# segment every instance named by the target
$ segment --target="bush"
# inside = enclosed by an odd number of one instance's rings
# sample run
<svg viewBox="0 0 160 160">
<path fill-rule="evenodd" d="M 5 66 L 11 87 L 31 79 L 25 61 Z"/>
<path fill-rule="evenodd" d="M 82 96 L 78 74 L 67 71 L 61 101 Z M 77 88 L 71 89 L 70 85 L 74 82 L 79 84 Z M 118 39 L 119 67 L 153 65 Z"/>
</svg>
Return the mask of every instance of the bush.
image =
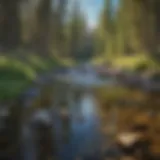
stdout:
<svg viewBox="0 0 160 160">
<path fill-rule="evenodd" d="M 54 62 L 50 59 L 49 61 L 43 59 L 37 56 L 29 56 L 24 59 L 26 60 L 21 60 L 17 58 L 12 58 L 5 56 L 1 56 L 0 59 L 0 91 L 1 89 L 0 96 L 0 101 L 4 101 L 13 99 L 16 97 L 27 88 L 32 81 L 36 78 L 39 73 L 46 72 L 50 68 L 52 67 Z"/>
<path fill-rule="evenodd" d="M 34 54 L 28 54 L 24 52 L 24 53 L 15 54 L 17 53 L 11 54 L 15 56 L 0 56 L 0 91 L 1 89 L 0 96 L 0 100 L 3 101 L 13 99 L 16 97 L 28 87 L 32 81 L 36 79 L 37 75 L 42 74 L 46 72 L 48 72 L 55 67 L 65 65 L 66 62 L 62 62 L 62 59 L 58 58 L 59 57 L 52 56 L 44 58 Z"/>
<path fill-rule="evenodd" d="M 29 73 L 29 70 L 23 70 L 23 68 L 17 68 L 13 66 L 10 63 L 10 66 L 2 67 L 0 69 L 0 91 L 1 89 L 0 95 L 0 99 L 1 101 L 5 101 L 9 99 L 12 99 L 19 95 L 29 84 L 32 80 L 33 78 L 33 74 Z"/>
<path fill-rule="evenodd" d="M 21 76 L 23 75 L 27 77 L 29 78 L 27 79 L 34 79 L 36 76 L 36 71 L 28 64 L 24 62 L 19 61 L 18 59 L 14 59 L 6 57 L 0 57 L 0 69 L 1 77 L 10 76 L 10 78 L 13 77 L 11 78 L 17 77 L 17 74 L 21 74 Z"/>
<path fill-rule="evenodd" d="M 134 71 L 140 73 L 142 73 L 148 70 L 149 68 L 147 63 L 141 63 L 136 66 Z"/>
</svg>

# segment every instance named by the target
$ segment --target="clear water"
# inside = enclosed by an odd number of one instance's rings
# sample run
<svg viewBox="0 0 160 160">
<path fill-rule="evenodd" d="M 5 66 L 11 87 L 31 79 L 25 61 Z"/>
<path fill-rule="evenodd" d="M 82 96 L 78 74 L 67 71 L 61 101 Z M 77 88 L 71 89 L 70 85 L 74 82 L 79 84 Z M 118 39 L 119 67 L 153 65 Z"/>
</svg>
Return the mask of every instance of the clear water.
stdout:
<svg viewBox="0 0 160 160">
<path fill-rule="evenodd" d="M 63 141 L 62 137 L 63 133 L 62 121 L 56 112 L 53 113 L 53 132 L 56 136 L 56 140 L 58 151 L 58 156 L 60 160 L 75 160 L 76 157 L 82 157 L 86 155 L 92 155 L 96 153 L 100 153 L 99 150 L 101 147 L 101 139 L 99 127 L 99 119 L 97 113 L 96 106 L 96 102 L 92 94 L 86 90 L 81 97 L 79 101 L 75 103 L 70 103 L 73 105 L 70 110 L 71 119 L 70 124 L 70 128 L 68 136 L 69 136 L 67 143 Z M 36 145 L 34 139 L 34 132 L 32 132 L 29 128 L 31 127 L 26 125 L 25 129 L 25 133 L 23 138 L 24 158 L 26 160 L 35 160 L 36 158 L 36 152 L 37 154 Z M 42 116 L 43 112 L 40 112 L 40 116 L 36 115 L 35 117 L 38 118 L 42 118 L 46 117 L 46 112 L 44 112 L 44 116 Z"/>
</svg>

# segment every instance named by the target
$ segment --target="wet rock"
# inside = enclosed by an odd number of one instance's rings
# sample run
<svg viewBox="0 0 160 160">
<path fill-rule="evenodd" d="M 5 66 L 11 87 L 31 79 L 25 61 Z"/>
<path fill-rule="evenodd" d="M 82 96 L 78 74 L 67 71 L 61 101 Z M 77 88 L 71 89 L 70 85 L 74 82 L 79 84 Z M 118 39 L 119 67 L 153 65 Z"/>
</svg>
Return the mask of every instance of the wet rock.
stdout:
<svg viewBox="0 0 160 160">
<path fill-rule="evenodd" d="M 150 141 L 146 135 L 148 128 L 146 125 L 136 125 L 131 128 L 131 131 L 124 133 L 118 135 L 117 140 L 117 145 L 120 150 L 121 151 L 123 155 L 131 157 L 136 157 L 141 160 L 145 159 L 146 160 L 150 157 L 150 153 L 149 148 L 151 142 Z"/>
</svg>

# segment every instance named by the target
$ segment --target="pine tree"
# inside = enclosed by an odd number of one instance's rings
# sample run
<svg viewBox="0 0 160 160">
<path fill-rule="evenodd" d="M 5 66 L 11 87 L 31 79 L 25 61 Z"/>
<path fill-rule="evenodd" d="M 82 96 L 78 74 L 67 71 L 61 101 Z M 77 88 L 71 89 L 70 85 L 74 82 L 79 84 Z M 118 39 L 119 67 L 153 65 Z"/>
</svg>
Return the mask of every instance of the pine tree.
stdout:
<svg viewBox="0 0 160 160">
<path fill-rule="evenodd" d="M 9 50 L 17 48 L 20 45 L 21 41 L 21 28 L 20 11 L 20 0 L 0 0 L 0 9 L 1 13 L 0 20 L 0 47 Z"/>
<path fill-rule="evenodd" d="M 53 17 L 54 21 L 53 19 L 53 43 L 54 49 L 60 54 L 58 55 L 64 56 L 66 54 L 65 47 L 64 47 L 66 42 L 65 31 L 66 23 L 65 25 L 65 20 L 67 12 L 67 10 L 68 0 L 59 0 L 58 3 L 57 8 L 54 12 Z"/>
<path fill-rule="evenodd" d="M 37 31 L 34 36 L 33 34 L 34 39 L 35 49 L 40 53 L 43 55 L 45 54 L 45 55 L 49 53 L 50 36 L 51 22 L 52 4 L 52 0 L 41 0 L 38 5 L 37 9 L 36 13 L 37 12 L 36 16 L 37 22 Z"/>
<path fill-rule="evenodd" d="M 153 51 L 157 48 L 156 46 L 157 38 L 156 38 L 158 33 L 157 30 L 159 27 L 158 22 L 159 24 L 158 15 L 157 17 L 159 11 L 158 10 L 159 1 L 155 0 L 145 0 L 147 1 L 141 0 L 137 1 L 129 0 L 121 0 L 120 3 L 120 7 L 119 11 L 121 16 L 120 21 L 125 22 L 122 28 L 122 29 L 125 28 L 125 33 L 123 33 L 123 38 L 126 33 L 126 39 L 125 44 L 135 53 L 146 53 L 155 52 Z"/>
<path fill-rule="evenodd" d="M 77 1 L 75 1 L 73 7 L 73 8 L 70 19 L 69 26 L 69 50 L 71 57 L 76 58 L 76 59 L 80 56 L 82 49 L 84 45 L 83 43 L 85 39 L 86 26 L 86 22 L 84 17 L 81 11 L 79 6 L 80 6 L 79 2 Z"/>
<path fill-rule="evenodd" d="M 97 29 L 97 33 L 96 33 L 99 43 L 97 44 L 98 46 L 97 45 L 98 52 L 102 52 L 100 53 L 104 55 L 103 56 L 107 59 L 114 54 L 113 51 L 113 47 L 115 34 L 114 21 L 112 15 L 113 17 L 112 10 L 113 12 L 112 7 L 112 1 L 110 0 L 105 0 L 104 3 L 104 7 L 101 14 L 100 19 L 99 25 Z"/>
</svg>

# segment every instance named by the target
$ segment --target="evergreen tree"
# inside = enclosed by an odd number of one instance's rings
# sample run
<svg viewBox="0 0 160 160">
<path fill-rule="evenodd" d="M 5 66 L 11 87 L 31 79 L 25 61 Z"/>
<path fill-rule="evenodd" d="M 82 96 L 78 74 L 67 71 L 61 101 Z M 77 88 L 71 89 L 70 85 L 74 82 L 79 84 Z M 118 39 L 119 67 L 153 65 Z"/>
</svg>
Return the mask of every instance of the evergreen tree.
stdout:
<svg viewBox="0 0 160 160">
<path fill-rule="evenodd" d="M 54 47 L 53 47 L 59 54 L 60 55 L 64 56 L 66 51 L 65 52 L 65 47 L 64 47 L 66 42 L 65 31 L 66 24 L 65 20 L 67 12 L 67 10 L 68 0 L 59 0 L 58 2 L 57 9 L 55 9 L 53 16 L 53 43 L 52 43 Z"/>
<path fill-rule="evenodd" d="M 82 53 L 82 49 L 84 46 L 86 30 L 86 22 L 84 17 L 82 13 L 81 14 L 80 6 L 79 8 L 80 4 L 77 2 L 79 1 L 75 1 L 73 7 L 73 8 L 70 19 L 69 26 L 69 50 L 71 57 L 75 58 L 77 59 L 80 55 Z"/>
<path fill-rule="evenodd" d="M 105 0 L 104 3 L 104 7 L 101 14 L 100 18 L 99 27 L 98 25 L 96 36 L 97 34 L 98 39 L 96 39 L 100 42 L 97 45 L 98 52 L 102 52 L 100 53 L 103 54 L 103 56 L 107 57 L 107 58 L 111 56 L 113 52 L 114 35 L 115 31 L 114 26 L 112 10 L 112 1 L 110 0 Z"/>
<path fill-rule="evenodd" d="M 50 38 L 51 20 L 52 6 L 51 8 L 52 4 L 52 0 L 41 0 L 38 5 L 36 12 L 37 12 L 36 16 L 37 22 L 37 31 L 34 36 L 33 34 L 34 39 L 33 43 L 35 44 L 35 49 L 40 53 L 43 55 L 44 54 L 48 54 L 49 50 Z"/>
<path fill-rule="evenodd" d="M 8 50 L 17 48 L 20 45 L 21 41 L 21 30 L 20 13 L 20 0 L 0 0 L 0 13 L 1 11 L 0 20 L 0 47 Z"/>
<path fill-rule="evenodd" d="M 156 2 L 156 6 L 158 6 L 158 1 L 154 0 L 153 1 L 149 0 L 145 1 L 139 0 L 141 1 L 125 0 L 120 0 L 120 2 L 119 13 L 117 14 L 119 21 L 117 24 L 118 25 L 119 35 L 121 35 L 119 42 L 122 42 L 122 39 L 124 40 L 123 43 L 124 42 L 123 46 L 125 46 L 125 50 L 126 52 L 131 51 L 135 53 L 148 53 L 152 52 L 156 48 L 155 43 L 156 45 L 156 35 L 157 33 L 156 28 L 158 23 L 157 23 L 155 2 Z M 124 30 L 124 32 L 121 31 Z"/>
</svg>

